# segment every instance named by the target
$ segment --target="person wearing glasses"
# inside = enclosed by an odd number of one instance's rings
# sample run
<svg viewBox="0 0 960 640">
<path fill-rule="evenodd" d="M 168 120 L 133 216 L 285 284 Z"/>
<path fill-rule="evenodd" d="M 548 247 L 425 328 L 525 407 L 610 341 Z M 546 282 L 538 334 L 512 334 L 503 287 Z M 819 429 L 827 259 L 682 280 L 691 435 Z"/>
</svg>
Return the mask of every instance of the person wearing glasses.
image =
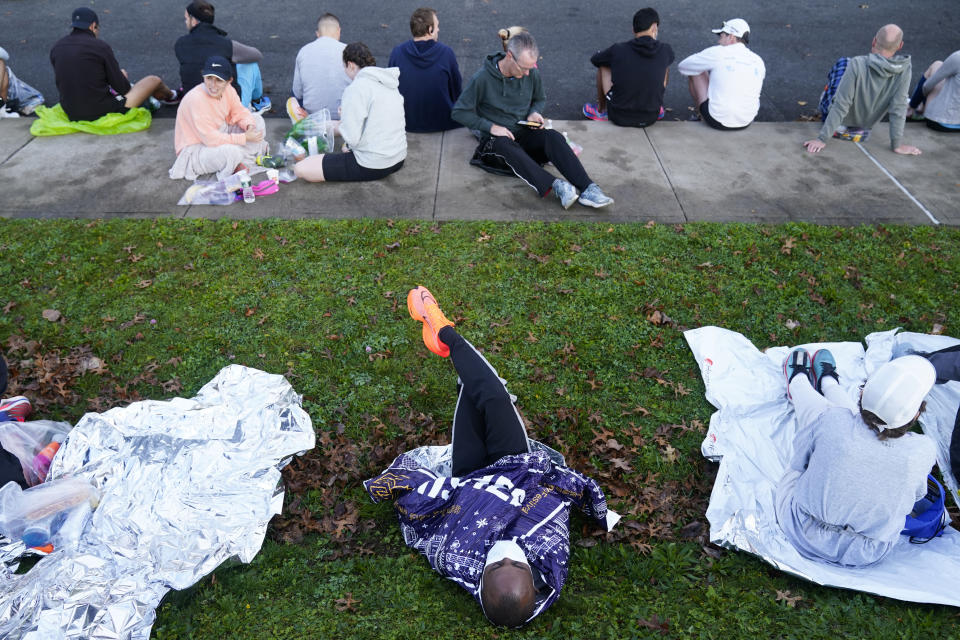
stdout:
<svg viewBox="0 0 960 640">
<path fill-rule="evenodd" d="M 680 74 L 688 76 L 689 90 L 703 121 L 713 128 L 720 130 L 735 130 L 747 128 L 759 111 L 759 99 L 765 75 L 765 66 L 761 58 L 747 48 L 750 32 L 749 24 L 739 17 L 725 22 L 718 28 L 711 31 L 719 36 L 717 44 L 687 57 L 678 64 Z"/>
<path fill-rule="evenodd" d="M 589 176 L 561 133 L 544 127 L 543 109 L 546 100 L 537 63 L 540 51 L 531 33 L 521 32 L 508 39 L 506 51 L 488 55 L 480 70 L 472 77 L 452 109 L 451 118 L 474 132 L 480 141 L 476 155 L 488 155 L 503 163 L 509 171 L 522 179 L 542 197 L 554 192 L 566 210 L 576 201 L 585 206 L 599 208 L 614 203 Z M 541 166 L 550 161 L 564 178 L 556 178 Z"/>
<path fill-rule="evenodd" d="M 399 455 L 382 474 L 363 482 L 373 502 L 393 501 L 406 545 L 423 554 L 436 572 L 460 585 L 478 601 L 486 618 L 495 625 L 515 628 L 526 624 L 557 601 L 566 578 L 570 553 L 568 522 L 571 507 L 576 507 L 605 531 L 610 531 L 621 517 L 607 507 L 605 495 L 596 481 L 565 466 L 560 455 L 527 437 L 524 423 L 503 380 L 475 347 L 455 330 L 428 289 L 419 285 L 408 292 L 407 305 L 410 316 L 422 324 L 423 343 L 431 352 L 451 360 L 457 375 L 459 391 L 454 416 L 450 447 L 424 446 Z"/>
</svg>

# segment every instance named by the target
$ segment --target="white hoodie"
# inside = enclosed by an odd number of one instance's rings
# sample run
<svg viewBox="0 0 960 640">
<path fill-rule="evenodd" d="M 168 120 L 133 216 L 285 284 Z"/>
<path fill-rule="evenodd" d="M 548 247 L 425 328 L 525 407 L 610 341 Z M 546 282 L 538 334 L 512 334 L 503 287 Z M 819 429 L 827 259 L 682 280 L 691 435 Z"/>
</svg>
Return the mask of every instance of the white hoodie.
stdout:
<svg viewBox="0 0 960 640">
<path fill-rule="evenodd" d="M 369 169 L 383 169 L 391 167 L 405 158 L 407 149 L 403 98 L 398 89 L 400 69 L 369 66 L 361 69 L 352 82 L 344 91 L 341 103 L 340 134 L 353 153 L 358 164 Z"/>
</svg>

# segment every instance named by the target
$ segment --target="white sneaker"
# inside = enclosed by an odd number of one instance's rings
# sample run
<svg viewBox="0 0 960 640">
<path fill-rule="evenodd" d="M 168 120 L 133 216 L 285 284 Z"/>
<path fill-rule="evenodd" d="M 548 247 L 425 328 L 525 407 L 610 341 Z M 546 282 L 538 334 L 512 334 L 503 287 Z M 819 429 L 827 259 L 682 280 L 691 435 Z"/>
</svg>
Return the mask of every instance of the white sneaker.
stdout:
<svg viewBox="0 0 960 640">
<path fill-rule="evenodd" d="M 14 111 L 10 111 L 5 107 L 0 108 L 0 118 L 19 118 L 20 114 Z"/>
</svg>

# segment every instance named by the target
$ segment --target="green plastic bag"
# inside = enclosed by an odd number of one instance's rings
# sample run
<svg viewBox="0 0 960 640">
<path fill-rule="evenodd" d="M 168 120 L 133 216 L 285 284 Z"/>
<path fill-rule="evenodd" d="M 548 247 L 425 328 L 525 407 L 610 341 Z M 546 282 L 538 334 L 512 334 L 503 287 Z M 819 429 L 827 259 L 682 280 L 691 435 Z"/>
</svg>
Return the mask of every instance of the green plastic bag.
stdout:
<svg viewBox="0 0 960 640">
<path fill-rule="evenodd" d="M 153 117 L 148 110 L 141 107 L 133 108 L 124 113 L 109 113 L 94 121 L 70 121 L 59 103 L 50 108 L 42 106 L 37 107 L 36 112 L 38 117 L 31 126 L 30 133 L 35 136 L 51 136 L 82 132 L 99 135 L 111 135 L 136 132 L 145 130 L 149 128 Z"/>
</svg>

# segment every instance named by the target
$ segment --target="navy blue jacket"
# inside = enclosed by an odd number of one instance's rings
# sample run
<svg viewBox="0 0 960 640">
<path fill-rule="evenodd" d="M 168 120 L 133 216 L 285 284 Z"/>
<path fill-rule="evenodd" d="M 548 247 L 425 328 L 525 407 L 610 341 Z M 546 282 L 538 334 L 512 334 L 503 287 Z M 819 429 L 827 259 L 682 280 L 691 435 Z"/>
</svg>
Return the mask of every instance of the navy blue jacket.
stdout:
<svg viewBox="0 0 960 640">
<path fill-rule="evenodd" d="M 201 22 L 191 29 L 189 33 L 179 38 L 175 44 L 175 53 L 180 65 L 181 85 L 185 92 L 202 83 L 202 69 L 205 62 L 211 56 L 221 56 L 231 61 L 232 75 L 235 81 L 237 77 L 236 66 L 232 63 L 233 53 L 233 41 L 226 37 L 227 33 L 212 24 Z"/>
<path fill-rule="evenodd" d="M 450 117 L 452 107 L 461 93 L 462 79 L 454 52 L 445 44 L 433 40 L 417 41 L 410 40 L 393 48 L 387 66 L 400 68 L 399 91 L 403 95 L 407 132 L 432 132 L 448 130 L 459 127 Z"/>
</svg>

